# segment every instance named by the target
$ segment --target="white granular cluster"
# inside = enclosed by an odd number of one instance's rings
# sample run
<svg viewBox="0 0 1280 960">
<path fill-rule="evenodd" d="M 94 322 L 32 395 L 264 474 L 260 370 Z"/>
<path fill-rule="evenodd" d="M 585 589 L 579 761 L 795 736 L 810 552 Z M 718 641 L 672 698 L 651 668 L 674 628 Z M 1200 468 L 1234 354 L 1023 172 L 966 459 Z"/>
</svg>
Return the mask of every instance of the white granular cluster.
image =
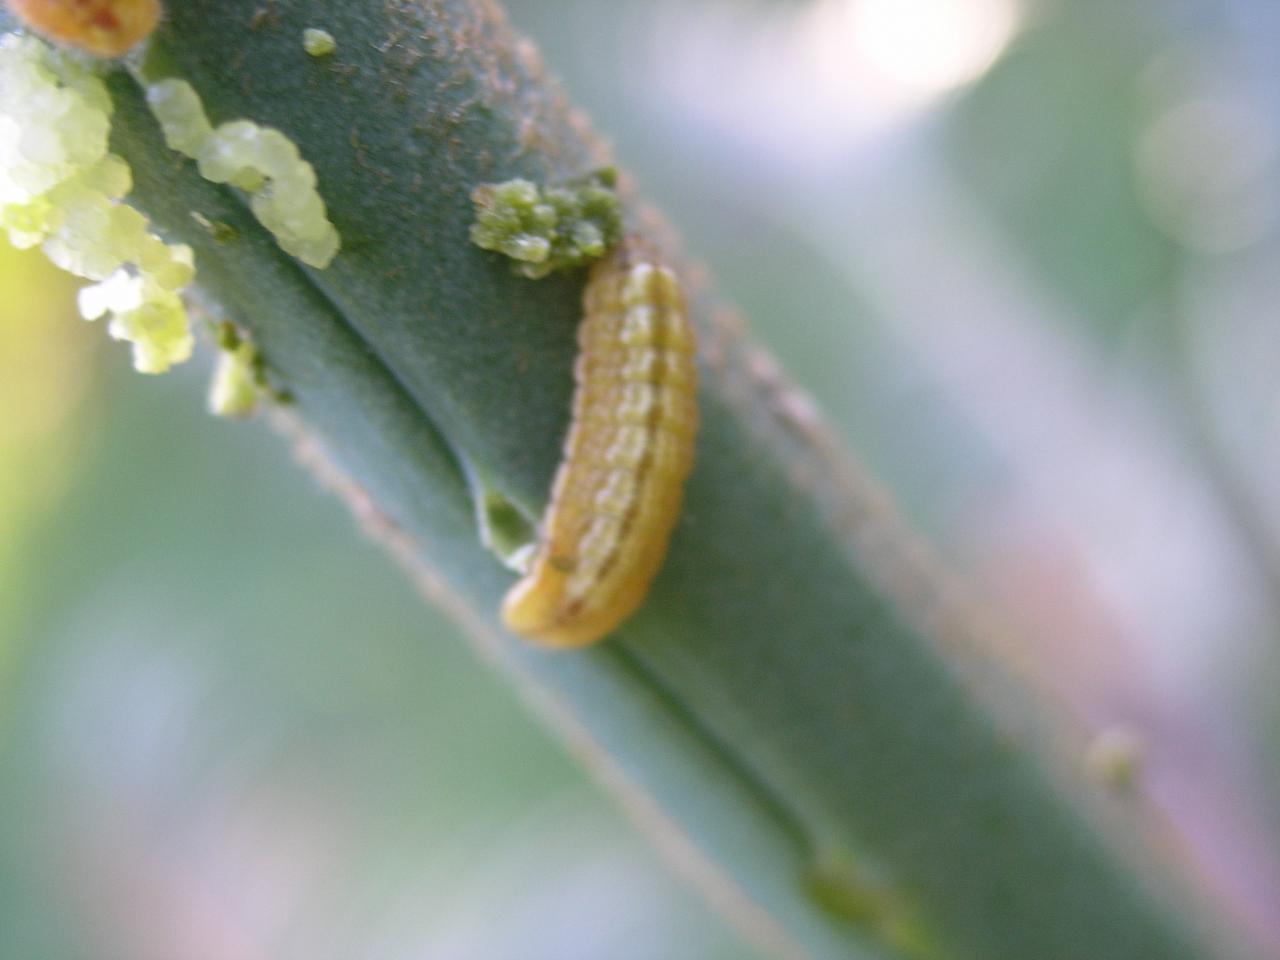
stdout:
<svg viewBox="0 0 1280 960">
<path fill-rule="evenodd" d="M 194 277 L 192 250 L 184 245 L 168 245 L 149 232 L 143 215 L 119 201 L 131 188 L 131 174 L 126 162 L 106 150 L 112 106 L 103 83 L 83 66 L 35 38 L 11 33 L 0 36 L 0 225 L 17 248 L 39 245 L 54 263 L 72 273 L 97 282 L 80 290 L 80 312 L 88 320 L 110 313 L 109 334 L 132 343 L 134 365 L 140 372 L 159 373 L 191 356 L 193 340 L 186 313 L 178 293 Z"/>
<path fill-rule="evenodd" d="M 185 81 L 169 78 L 148 86 L 147 95 L 151 110 L 161 125 L 168 147 L 196 160 L 202 176 L 215 183 L 227 183 L 249 192 L 254 215 L 275 237 L 281 248 L 310 266 L 326 268 L 340 248 L 340 235 L 327 217 L 326 207 L 316 188 L 315 169 L 301 157 L 296 146 L 282 132 L 242 119 L 211 127 L 196 91 Z"/>
</svg>

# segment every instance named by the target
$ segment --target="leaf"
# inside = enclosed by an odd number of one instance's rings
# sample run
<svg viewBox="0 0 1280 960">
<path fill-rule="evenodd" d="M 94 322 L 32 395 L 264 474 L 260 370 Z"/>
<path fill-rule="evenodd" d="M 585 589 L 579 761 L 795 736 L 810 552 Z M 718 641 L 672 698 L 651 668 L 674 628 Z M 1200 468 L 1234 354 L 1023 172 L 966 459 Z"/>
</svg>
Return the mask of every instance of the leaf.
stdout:
<svg viewBox="0 0 1280 960">
<path fill-rule="evenodd" d="M 1233 948 L 1175 855 L 1165 850 L 1140 799 L 1113 801 L 1062 758 L 1075 749 L 1057 717 L 982 651 L 980 632 L 908 531 L 832 441 L 806 399 L 736 329 L 705 290 L 694 298 L 703 340 L 702 429 L 685 508 L 666 564 L 643 611 L 603 645 L 571 654 L 541 651 L 501 632 L 495 612 L 513 576 L 480 543 L 467 477 L 535 517 L 544 503 L 567 423 L 581 274 L 530 281 L 468 242 L 473 187 L 518 177 L 545 183 L 583 175 L 609 159 L 489 2 L 354 4 L 189 0 L 169 8 L 154 51 L 201 93 L 213 123 L 244 117 L 285 131 L 312 164 L 344 248 L 328 270 L 310 270 L 280 251 L 235 191 L 201 180 L 191 163 L 165 149 L 136 82 L 122 71 L 111 75 L 117 110 L 112 145 L 134 168 L 134 201 L 170 236 L 196 248 L 199 287 L 211 313 L 247 327 L 273 375 L 291 393 L 313 462 L 562 732 L 632 811 L 762 947 L 780 956 L 1089 960 L 1222 957 Z M 338 40 L 332 56 L 308 57 L 300 38 L 307 27 L 324 27 Z M 662 233 L 634 196 L 625 195 L 634 223 Z"/>
</svg>

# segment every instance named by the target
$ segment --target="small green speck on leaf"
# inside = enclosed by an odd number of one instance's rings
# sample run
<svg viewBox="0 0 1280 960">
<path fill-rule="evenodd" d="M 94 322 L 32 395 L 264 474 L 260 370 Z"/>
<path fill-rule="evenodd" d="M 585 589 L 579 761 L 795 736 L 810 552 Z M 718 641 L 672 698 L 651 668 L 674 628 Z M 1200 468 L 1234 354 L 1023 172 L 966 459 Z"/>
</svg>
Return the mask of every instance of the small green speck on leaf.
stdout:
<svg viewBox="0 0 1280 960">
<path fill-rule="evenodd" d="M 255 346 L 231 323 L 225 321 L 217 325 L 215 337 L 219 352 L 208 396 L 208 409 L 213 415 L 231 418 L 243 418 L 253 413 L 262 395 L 267 392 L 263 363 Z"/>
<path fill-rule="evenodd" d="M 500 559 L 508 568 L 524 573 L 536 547 L 537 535 L 534 523 L 519 510 L 514 503 L 500 493 L 479 482 L 472 477 L 472 491 L 475 502 L 477 524 L 483 545 Z"/>
<path fill-rule="evenodd" d="M 801 878 L 807 896 L 829 915 L 891 945 L 903 958 L 935 958 L 941 955 L 940 945 L 914 914 L 907 902 L 893 889 L 888 877 L 864 860 L 842 851 L 829 850 L 819 853 Z"/>
<path fill-rule="evenodd" d="M 308 28 L 303 31 L 303 46 L 306 53 L 313 57 L 321 57 L 334 53 L 338 44 L 332 34 L 325 30 L 318 28 Z"/>
<path fill-rule="evenodd" d="M 601 257 L 622 235 L 620 202 L 613 188 L 617 177 L 613 168 L 604 168 L 580 179 L 546 189 L 520 178 L 496 184 L 482 184 L 471 193 L 477 216 L 470 230 L 470 240 L 483 249 L 499 252 L 515 260 L 517 272 L 534 280 L 555 271 L 577 268 Z"/>
<path fill-rule="evenodd" d="M 192 211 L 191 215 L 194 220 L 209 233 L 215 243 L 222 245 L 232 242 L 239 236 L 238 231 L 229 224 L 223 221 L 211 219 L 197 212 Z"/>
<path fill-rule="evenodd" d="M 1145 753 L 1143 741 L 1137 733 L 1126 727 L 1116 725 L 1103 730 L 1096 735 L 1088 745 L 1085 756 L 1086 768 L 1105 786 L 1116 793 L 1124 793 L 1132 790 L 1141 772 Z"/>
</svg>

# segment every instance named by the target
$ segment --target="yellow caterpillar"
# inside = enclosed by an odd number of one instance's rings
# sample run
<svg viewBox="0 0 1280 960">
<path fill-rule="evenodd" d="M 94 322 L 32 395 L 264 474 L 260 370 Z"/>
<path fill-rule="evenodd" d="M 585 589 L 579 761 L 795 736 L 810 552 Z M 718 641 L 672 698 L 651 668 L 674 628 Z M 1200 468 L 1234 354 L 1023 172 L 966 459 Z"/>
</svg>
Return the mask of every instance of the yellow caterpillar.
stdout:
<svg viewBox="0 0 1280 960">
<path fill-rule="evenodd" d="M 579 329 L 572 421 L 549 504 L 540 527 L 541 540 L 527 575 L 504 598 L 502 616 L 509 629 L 550 647 L 589 645 L 611 631 L 639 607 L 665 555 L 668 541 L 680 511 L 684 483 L 692 464 L 697 423 L 695 341 L 679 280 L 643 240 L 631 236 L 593 267 L 584 295 L 584 316 Z"/>
</svg>

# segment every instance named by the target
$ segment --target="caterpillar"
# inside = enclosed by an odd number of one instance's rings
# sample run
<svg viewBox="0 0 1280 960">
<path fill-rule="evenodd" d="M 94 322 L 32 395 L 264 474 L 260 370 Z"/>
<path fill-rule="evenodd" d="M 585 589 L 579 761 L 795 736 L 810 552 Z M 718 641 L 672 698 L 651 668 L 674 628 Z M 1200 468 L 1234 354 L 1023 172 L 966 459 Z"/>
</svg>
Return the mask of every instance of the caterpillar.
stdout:
<svg viewBox="0 0 1280 960">
<path fill-rule="evenodd" d="M 501 607 L 507 628 L 548 647 L 576 647 L 598 641 L 631 615 L 643 601 L 660 566 L 681 507 L 684 483 L 692 465 L 697 426 L 695 340 L 678 277 L 643 239 L 628 236 L 593 267 L 583 295 L 584 315 L 579 327 L 572 419 L 547 509 L 540 524 L 540 540 L 527 574 L 510 589 Z"/>
</svg>

